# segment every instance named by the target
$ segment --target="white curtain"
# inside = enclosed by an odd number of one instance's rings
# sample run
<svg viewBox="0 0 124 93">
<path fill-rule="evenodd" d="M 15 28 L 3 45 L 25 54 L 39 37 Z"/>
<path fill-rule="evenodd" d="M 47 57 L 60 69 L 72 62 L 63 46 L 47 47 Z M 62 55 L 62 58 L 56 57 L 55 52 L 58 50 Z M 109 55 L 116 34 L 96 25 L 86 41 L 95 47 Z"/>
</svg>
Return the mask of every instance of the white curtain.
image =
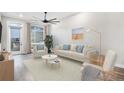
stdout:
<svg viewBox="0 0 124 93">
<path fill-rule="evenodd" d="M 22 44 L 21 51 L 22 54 L 26 54 L 31 52 L 31 44 L 30 31 L 30 24 L 29 23 L 25 23 L 23 26 L 22 35 L 21 34 L 22 41 L 21 39 L 22 43 L 21 41 Z"/>
<path fill-rule="evenodd" d="M 27 53 L 31 53 L 31 27 L 29 23 L 27 23 L 27 41 L 26 45 L 27 51 L 26 50 Z"/>
</svg>

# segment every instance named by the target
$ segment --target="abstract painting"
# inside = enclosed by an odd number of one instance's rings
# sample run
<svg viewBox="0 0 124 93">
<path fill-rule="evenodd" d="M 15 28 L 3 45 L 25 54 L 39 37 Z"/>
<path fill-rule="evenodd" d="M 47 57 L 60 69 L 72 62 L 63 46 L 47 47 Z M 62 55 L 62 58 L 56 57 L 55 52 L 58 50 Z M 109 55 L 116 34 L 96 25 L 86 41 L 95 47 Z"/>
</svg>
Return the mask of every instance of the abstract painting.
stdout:
<svg viewBox="0 0 124 93">
<path fill-rule="evenodd" d="M 83 40 L 84 38 L 84 32 L 83 34 L 84 28 L 82 27 L 78 28 L 76 28 L 72 29 L 72 40 Z"/>
</svg>

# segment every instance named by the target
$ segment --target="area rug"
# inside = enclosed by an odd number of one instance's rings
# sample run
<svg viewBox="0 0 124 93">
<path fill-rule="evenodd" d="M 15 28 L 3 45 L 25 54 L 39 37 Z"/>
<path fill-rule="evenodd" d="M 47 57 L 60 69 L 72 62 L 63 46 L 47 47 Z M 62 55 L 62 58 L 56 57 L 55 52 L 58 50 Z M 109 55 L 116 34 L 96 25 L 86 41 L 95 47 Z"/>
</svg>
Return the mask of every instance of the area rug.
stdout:
<svg viewBox="0 0 124 93">
<path fill-rule="evenodd" d="M 24 61 L 24 64 L 25 66 L 29 71 L 32 75 L 33 79 L 33 80 L 42 81 L 80 81 L 81 79 L 81 74 L 80 70 L 81 66 L 81 63 L 76 61 L 63 58 L 58 58 L 61 59 L 62 62 L 61 62 L 60 66 L 55 64 L 51 65 L 52 64 L 46 64 L 45 65 L 44 60 L 40 59 L 32 59 Z"/>
</svg>

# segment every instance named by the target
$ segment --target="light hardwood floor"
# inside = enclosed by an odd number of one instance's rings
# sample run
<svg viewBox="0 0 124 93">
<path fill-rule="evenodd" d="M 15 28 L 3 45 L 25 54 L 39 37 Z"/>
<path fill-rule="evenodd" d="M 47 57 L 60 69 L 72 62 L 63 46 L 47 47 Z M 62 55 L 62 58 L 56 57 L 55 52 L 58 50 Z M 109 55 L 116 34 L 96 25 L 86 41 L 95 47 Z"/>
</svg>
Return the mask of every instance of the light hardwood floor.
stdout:
<svg viewBox="0 0 124 93">
<path fill-rule="evenodd" d="M 32 75 L 31 74 L 25 66 L 24 67 L 23 61 L 28 59 L 32 59 L 32 54 L 27 54 L 29 55 L 15 55 L 13 56 L 14 60 L 14 80 L 17 81 L 32 81 L 33 79 Z"/>
</svg>

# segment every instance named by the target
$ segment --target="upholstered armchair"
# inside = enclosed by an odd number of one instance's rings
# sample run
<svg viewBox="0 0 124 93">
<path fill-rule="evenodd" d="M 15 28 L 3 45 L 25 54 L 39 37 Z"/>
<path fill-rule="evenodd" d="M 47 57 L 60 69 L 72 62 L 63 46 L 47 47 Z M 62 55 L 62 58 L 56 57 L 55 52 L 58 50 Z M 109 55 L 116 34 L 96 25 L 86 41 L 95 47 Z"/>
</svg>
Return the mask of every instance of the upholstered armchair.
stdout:
<svg viewBox="0 0 124 93">
<path fill-rule="evenodd" d="M 96 81 L 97 80 L 108 80 L 109 77 L 108 77 L 106 73 L 107 73 L 112 70 L 112 69 L 114 66 L 116 59 L 116 53 L 114 51 L 110 50 L 109 50 L 106 55 L 105 58 L 103 65 L 104 66 L 100 66 L 92 64 L 89 62 L 90 63 L 86 62 L 84 63 L 81 69 L 82 77 L 81 75 L 81 80 L 87 81 L 90 80 L 88 81 L 92 80 Z"/>
<path fill-rule="evenodd" d="M 33 45 L 32 54 L 33 52 L 33 57 L 38 58 L 36 57 L 41 57 L 41 56 L 46 54 L 46 50 L 45 46 L 40 44 L 35 44 L 37 45 Z"/>
</svg>

